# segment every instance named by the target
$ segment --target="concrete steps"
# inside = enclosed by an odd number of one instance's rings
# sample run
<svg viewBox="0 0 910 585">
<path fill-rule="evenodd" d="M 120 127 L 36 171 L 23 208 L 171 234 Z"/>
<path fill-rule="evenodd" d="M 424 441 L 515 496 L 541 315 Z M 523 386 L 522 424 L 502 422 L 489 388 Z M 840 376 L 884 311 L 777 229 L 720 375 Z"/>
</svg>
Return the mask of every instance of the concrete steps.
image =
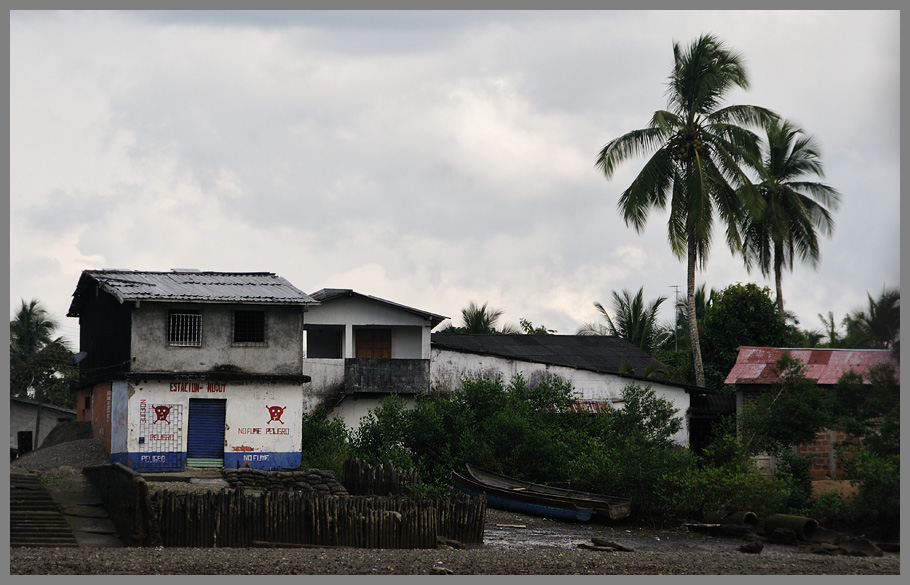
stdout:
<svg viewBox="0 0 910 585">
<path fill-rule="evenodd" d="M 46 488 L 37 476 L 10 473 L 10 547 L 79 547 L 71 527 Z"/>
</svg>

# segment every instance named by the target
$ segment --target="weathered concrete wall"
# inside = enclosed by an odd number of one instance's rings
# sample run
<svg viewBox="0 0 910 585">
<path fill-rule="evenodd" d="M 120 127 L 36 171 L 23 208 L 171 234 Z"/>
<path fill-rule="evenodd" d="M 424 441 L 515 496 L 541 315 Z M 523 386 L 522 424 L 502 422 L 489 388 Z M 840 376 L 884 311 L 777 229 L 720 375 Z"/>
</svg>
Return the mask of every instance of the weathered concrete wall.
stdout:
<svg viewBox="0 0 910 585">
<path fill-rule="evenodd" d="M 320 359 L 310 358 L 304 360 L 303 371 L 304 375 L 310 376 L 311 380 L 305 387 L 305 394 L 304 398 L 305 412 L 311 412 L 320 404 L 332 397 L 341 397 L 344 393 L 344 359 Z"/>
<path fill-rule="evenodd" d="M 132 311 L 131 354 L 131 370 L 135 372 L 181 371 L 192 372 L 212 371 L 220 366 L 234 366 L 247 373 L 299 374 L 301 370 L 302 351 L 302 309 L 297 307 L 253 305 L 180 304 L 147 302 Z M 202 347 L 170 347 L 167 338 L 168 312 L 174 309 L 183 309 L 202 312 Z M 264 310 L 266 314 L 266 343 L 262 346 L 232 346 L 232 315 L 234 310 Z"/>
<path fill-rule="evenodd" d="M 114 381 L 111 386 L 109 416 L 111 430 L 110 435 L 111 441 L 109 453 L 126 451 L 128 443 L 129 397 L 129 385 L 124 381 Z"/>
<path fill-rule="evenodd" d="M 690 404 L 690 395 L 682 388 L 651 381 L 645 382 L 614 375 L 558 366 L 551 366 L 496 357 L 437 349 L 431 351 L 431 392 L 450 393 L 460 388 L 462 376 L 474 377 L 486 374 L 501 374 L 507 384 L 516 374 L 521 374 L 531 384 L 542 376 L 554 375 L 571 383 L 578 400 L 612 401 L 615 407 L 622 408 L 622 389 L 632 382 L 641 386 L 650 385 L 658 396 L 671 402 L 678 411 L 677 416 L 684 422 L 681 429 L 673 438 L 679 445 L 688 445 L 688 423 L 686 415 Z"/>
<path fill-rule="evenodd" d="M 232 468 L 285 469 L 300 466 L 301 426 L 303 410 L 303 391 L 300 384 L 255 382 L 212 382 L 201 379 L 197 382 L 177 381 L 144 381 L 129 385 L 124 444 L 112 452 L 112 460 L 139 471 L 167 471 L 182 470 L 186 464 L 190 399 L 225 399 L 224 466 Z"/>
</svg>

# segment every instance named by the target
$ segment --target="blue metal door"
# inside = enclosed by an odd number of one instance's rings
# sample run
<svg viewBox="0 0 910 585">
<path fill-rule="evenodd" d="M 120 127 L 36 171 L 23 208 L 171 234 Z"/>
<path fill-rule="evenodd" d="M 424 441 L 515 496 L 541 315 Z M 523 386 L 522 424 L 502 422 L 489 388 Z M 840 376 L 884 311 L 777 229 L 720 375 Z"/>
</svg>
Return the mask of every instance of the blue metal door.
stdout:
<svg viewBox="0 0 910 585">
<path fill-rule="evenodd" d="M 190 399 L 187 436 L 187 466 L 196 467 L 223 467 L 225 425 L 226 399 Z"/>
</svg>

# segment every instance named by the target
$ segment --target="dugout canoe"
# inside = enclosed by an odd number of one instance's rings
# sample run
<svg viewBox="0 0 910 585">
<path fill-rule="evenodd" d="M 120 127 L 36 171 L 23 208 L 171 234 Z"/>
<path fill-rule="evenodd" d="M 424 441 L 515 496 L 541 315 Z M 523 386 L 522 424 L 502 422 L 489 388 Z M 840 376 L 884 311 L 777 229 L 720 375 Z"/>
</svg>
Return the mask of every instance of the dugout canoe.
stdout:
<svg viewBox="0 0 910 585">
<path fill-rule="evenodd" d="M 551 486 L 520 480 L 471 465 L 465 464 L 470 478 L 482 485 L 496 488 L 512 494 L 527 493 L 571 502 L 580 507 L 593 509 L 600 520 L 611 521 L 620 520 L 628 517 L 631 513 L 631 501 L 626 498 Z"/>
<path fill-rule="evenodd" d="M 470 477 L 464 476 L 453 471 L 452 475 L 455 486 L 459 491 L 474 497 L 484 496 L 487 500 L 487 505 L 492 508 L 568 521 L 586 522 L 590 520 L 595 513 L 592 507 L 582 507 L 571 501 L 525 492 L 512 492 L 508 490 L 482 484 Z"/>
</svg>

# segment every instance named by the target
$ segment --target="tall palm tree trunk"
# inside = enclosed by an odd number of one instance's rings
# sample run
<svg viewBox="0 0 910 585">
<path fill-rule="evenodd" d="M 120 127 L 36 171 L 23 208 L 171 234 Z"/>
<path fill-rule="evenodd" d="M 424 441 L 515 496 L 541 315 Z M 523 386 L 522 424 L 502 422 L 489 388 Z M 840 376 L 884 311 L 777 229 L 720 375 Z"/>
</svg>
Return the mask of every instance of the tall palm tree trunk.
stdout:
<svg viewBox="0 0 910 585">
<path fill-rule="evenodd" d="M 774 256 L 774 268 L 778 311 L 783 315 L 784 311 L 784 304 L 782 292 L 782 280 L 783 258 L 783 247 L 780 245 L 775 245 Z"/>
<path fill-rule="evenodd" d="M 690 232 L 687 245 L 688 248 L 687 261 L 687 306 L 689 331 L 696 382 L 699 387 L 704 387 L 705 383 L 705 377 L 699 339 L 695 300 L 695 278 L 697 255 L 697 249 L 694 235 Z"/>
</svg>

